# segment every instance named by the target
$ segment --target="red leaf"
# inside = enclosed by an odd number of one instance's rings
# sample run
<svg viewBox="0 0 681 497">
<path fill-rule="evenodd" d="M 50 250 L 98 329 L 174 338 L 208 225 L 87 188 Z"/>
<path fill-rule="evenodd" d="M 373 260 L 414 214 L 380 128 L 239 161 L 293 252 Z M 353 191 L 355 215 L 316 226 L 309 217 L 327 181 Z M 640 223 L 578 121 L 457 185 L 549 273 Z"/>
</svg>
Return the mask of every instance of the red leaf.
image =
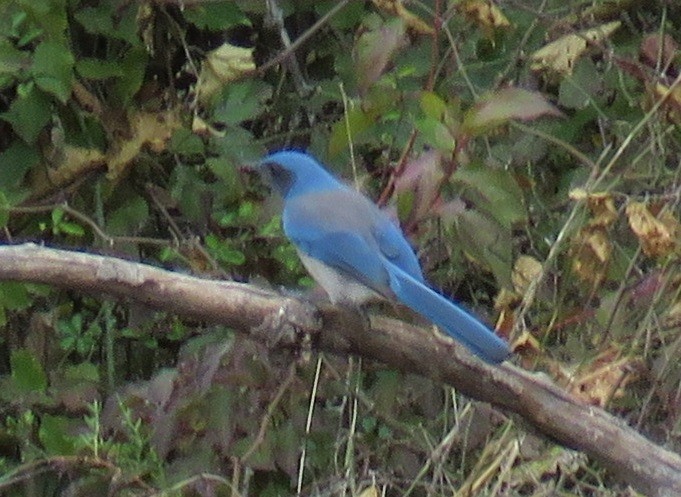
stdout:
<svg viewBox="0 0 681 497">
<path fill-rule="evenodd" d="M 484 98 L 466 113 L 463 124 L 463 131 L 468 134 L 477 135 L 497 126 L 514 119 L 525 120 L 535 119 L 545 115 L 562 116 L 561 112 L 551 104 L 539 93 L 519 88 L 504 88 Z"/>
</svg>

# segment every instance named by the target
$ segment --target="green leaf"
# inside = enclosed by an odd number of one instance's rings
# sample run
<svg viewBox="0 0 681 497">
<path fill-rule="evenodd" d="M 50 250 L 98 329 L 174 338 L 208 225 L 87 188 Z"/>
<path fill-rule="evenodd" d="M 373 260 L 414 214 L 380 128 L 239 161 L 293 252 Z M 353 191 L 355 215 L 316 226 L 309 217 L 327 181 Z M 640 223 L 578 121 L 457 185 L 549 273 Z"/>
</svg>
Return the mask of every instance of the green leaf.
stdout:
<svg viewBox="0 0 681 497">
<path fill-rule="evenodd" d="M 205 399 L 207 408 L 204 415 L 207 420 L 211 430 L 218 440 L 227 440 L 232 437 L 234 418 L 236 410 L 234 405 L 238 403 L 238 397 L 231 388 L 217 385 L 210 389 Z"/>
<path fill-rule="evenodd" d="M 20 71 L 27 68 L 30 64 L 30 58 L 27 52 L 19 50 L 7 39 L 3 37 L 0 37 L 0 74 L 8 74 L 14 77 L 18 76 Z"/>
<path fill-rule="evenodd" d="M 220 188 L 237 189 L 237 193 L 242 193 L 239 187 L 239 169 L 235 166 L 234 162 L 223 157 L 211 157 L 206 160 L 206 165 L 216 177 L 220 179 L 221 183 Z"/>
<path fill-rule="evenodd" d="M 83 236 L 85 232 L 82 226 L 75 222 L 66 220 L 65 216 L 66 214 L 64 210 L 60 208 L 57 208 L 52 211 L 51 215 L 53 227 L 52 230 L 54 234 L 62 234 L 78 236 Z"/>
<path fill-rule="evenodd" d="M 361 419 L 361 423 L 362 429 L 364 432 L 369 433 L 373 432 L 376 428 L 378 424 L 378 423 L 377 419 L 373 416 L 366 416 Z"/>
<path fill-rule="evenodd" d="M 185 19 L 199 28 L 215 31 L 223 31 L 231 27 L 238 26 L 252 26 L 251 22 L 239 8 L 233 0 L 226 1 L 195 3 L 185 9 L 184 14 Z"/>
<path fill-rule="evenodd" d="M 39 163 L 39 155 L 35 148 L 28 145 L 24 142 L 20 140 L 14 140 L 4 151 L 0 153 L 0 191 L 7 193 L 14 192 L 18 192 L 26 174 L 31 168 Z"/>
<path fill-rule="evenodd" d="M 336 122 L 332 127 L 331 133 L 328 144 L 328 152 L 330 159 L 336 156 L 347 148 L 349 143 L 348 132 L 355 142 L 367 131 L 375 124 L 376 116 L 372 113 L 365 112 L 360 106 L 349 109 L 345 117 Z"/>
<path fill-rule="evenodd" d="M 472 164 L 466 167 L 460 167 L 452 176 L 451 180 L 467 187 L 464 196 L 475 204 L 478 209 L 489 213 L 503 226 L 507 228 L 514 228 L 517 224 L 526 222 L 527 214 L 522 191 L 511 173 L 505 170 L 495 169 L 476 164 Z"/>
<path fill-rule="evenodd" d="M 174 132 L 168 144 L 168 151 L 175 154 L 188 156 L 203 155 L 205 151 L 203 140 L 189 129 L 185 128 L 180 128 Z"/>
<path fill-rule="evenodd" d="M 49 41 L 44 41 L 38 45 L 34 53 L 33 64 L 31 71 L 36 85 L 46 92 L 52 94 L 62 103 L 66 103 L 70 98 L 73 76 L 74 58 L 66 46 L 60 43 Z"/>
<path fill-rule="evenodd" d="M 127 106 L 140 88 L 144 80 L 148 58 L 146 50 L 142 47 L 133 47 L 126 53 L 118 63 L 123 71 L 123 76 L 117 79 L 115 87 L 116 99 L 121 106 Z"/>
<path fill-rule="evenodd" d="M 567 76 L 561 81 L 559 89 L 559 104 L 565 108 L 576 109 L 582 109 L 588 106 L 597 95 L 602 92 L 603 84 L 603 76 L 599 72 L 594 62 L 590 59 L 581 59 L 576 63 L 571 76 Z"/>
<path fill-rule="evenodd" d="M 329 25 L 340 31 L 354 31 L 357 25 L 361 23 L 362 19 L 366 17 L 368 9 L 364 2 L 348 2 L 343 9 L 343 14 L 334 16 L 329 19 Z M 337 0 L 326 0 L 324 1 L 316 1 L 313 3 L 315 11 L 320 18 L 330 10 L 337 5 Z"/>
<path fill-rule="evenodd" d="M 145 225 L 149 217 L 149 209 L 146 200 L 139 195 L 131 194 L 126 200 L 124 205 L 113 211 L 109 217 L 107 224 L 108 233 L 115 236 L 126 235 L 130 235 L 138 233 L 141 227 Z"/>
<path fill-rule="evenodd" d="M 34 144 L 39 134 L 51 118 L 52 112 L 50 99 L 41 91 L 32 86 L 28 86 L 25 90 L 21 91 L 12 103 L 8 111 L 0 115 L 2 119 L 10 123 L 15 132 L 28 144 Z"/>
<path fill-rule="evenodd" d="M 187 167 L 178 167 L 174 169 L 171 181 L 172 188 L 171 192 L 174 199 L 179 203 L 181 210 L 186 217 L 193 220 L 205 219 L 206 213 L 205 207 L 202 203 L 197 201 L 204 194 L 206 187 L 204 180 L 195 169 Z"/>
<path fill-rule="evenodd" d="M 4 228 L 7 224 L 9 220 L 9 209 L 10 205 L 4 193 L 0 190 L 0 228 Z"/>
<path fill-rule="evenodd" d="M 66 5 L 66 0 L 18 0 L 22 10 L 28 14 L 30 21 L 27 32 L 23 34 L 20 46 L 24 46 L 32 41 L 37 37 L 36 33 L 42 36 L 44 33 L 44 38 L 59 39 L 63 38 L 67 28 Z M 37 26 L 32 25 L 35 22 Z"/>
<path fill-rule="evenodd" d="M 31 297 L 25 284 L 17 282 L 6 281 L 4 282 L 0 282 L 0 306 L 11 311 L 20 311 L 28 308 L 32 303 Z"/>
<path fill-rule="evenodd" d="M 227 161 L 232 168 L 234 164 L 244 164 L 257 162 L 266 153 L 266 149 L 261 141 L 257 141 L 251 133 L 242 127 L 238 126 L 227 130 L 226 136 L 219 138 L 215 140 L 216 149 L 219 154 L 219 160 Z"/>
<path fill-rule="evenodd" d="M 404 379 L 403 375 L 395 371 L 380 371 L 376 373 L 376 380 L 371 389 L 372 397 L 378 412 L 388 414 L 394 411 L 399 398 L 400 390 L 404 388 Z"/>
<path fill-rule="evenodd" d="M 11 376 L 16 386 L 20 391 L 27 392 L 44 392 L 47 387 L 47 377 L 41 365 L 36 357 L 27 349 L 17 349 L 11 353 L 10 361 L 11 371 Z"/>
<path fill-rule="evenodd" d="M 398 218 L 402 221 L 408 219 L 411 214 L 414 210 L 416 203 L 416 195 L 415 191 L 406 189 L 396 193 L 397 201 L 397 212 Z"/>
<path fill-rule="evenodd" d="M 102 60 L 94 58 L 82 58 L 77 61 L 75 68 L 83 78 L 94 80 L 100 80 L 115 77 L 120 77 L 124 75 L 124 70 L 119 61 L 115 60 Z"/>
<path fill-rule="evenodd" d="M 216 107 L 214 118 L 222 123 L 235 125 L 249 119 L 253 119 L 260 111 L 265 100 L 271 97 L 272 89 L 269 85 L 259 80 L 252 79 L 248 81 L 229 84 L 222 93 L 221 98 Z"/>
<path fill-rule="evenodd" d="M 96 383 L 100 381 L 100 377 L 99 370 L 96 365 L 90 362 L 84 362 L 74 365 L 69 365 L 65 367 L 64 375 L 65 379 L 76 381 L 87 381 Z"/>
<path fill-rule="evenodd" d="M 425 142 L 447 155 L 451 155 L 456 146 L 456 141 L 451 132 L 444 124 L 437 119 L 430 117 L 425 117 L 416 121 L 415 125 L 422 135 Z"/>
<path fill-rule="evenodd" d="M 223 203 L 231 203 L 240 201 L 243 194 L 243 188 L 238 169 L 232 161 L 221 157 L 214 157 L 206 159 L 206 165 L 215 176 L 220 180 L 218 193 L 220 193 L 219 197 Z"/>
<path fill-rule="evenodd" d="M 271 471 L 275 468 L 274 464 L 273 437 L 270 435 L 264 437 L 257 446 L 256 450 L 251 453 L 247 461 L 250 467 L 258 469 L 267 470 Z M 254 434 L 250 434 L 235 443 L 233 447 L 233 451 L 237 456 L 242 457 L 256 443 Z"/>
<path fill-rule="evenodd" d="M 212 255 L 221 262 L 231 265 L 240 265 L 246 262 L 245 255 L 240 251 L 226 244 L 226 242 L 211 234 L 206 236 L 205 241 L 207 247 Z"/>
<path fill-rule="evenodd" d="M 456 218 L 455 225 L 458 236 L 457 245 L 473 260 L 492 272 L 500 288 L 513 288 L 511 280 L 512 264 L 512 240 L 510 228 L 501 226 L 493 217 L 476 210 L 470 209 L 462 212 Z"/>
<path fill-rule="evenodd" d="M 274 456 L 277 467 L 282 469 L 291 475 L 295 474 L 299 460 L 300 440 L 300 435 L 296 430 L 290 416 L 286 421 L 278 423 L 276 427 L 272 432 L 274 451 Z"/>
<path fill-rule="evenodd" d="M 125 41 L 134 46 L 142 47 L 138 34 L 137 14 L 139 6 L 131 4 L 126 8 L 122 10 L 118 9 L 117 5 L 111 2 L 98 2 L 97 7 L 86 7 L 76 12 L 74 16 L 87 32 Z"/>
<path fill-rule="evenodd" d="M 421 93 L 419 103 L 422 111 L 427 117 L 441 121 L 443 120 L 447 112 L 447 104 L 440 96 L 433 92 L 425 91 Z"/>
<path fill-rule="evenodd" d="M 58 456 L 73 455 L 75 451 L 74 437 L 68 435 L 70 428 L 70 420 L 62 416 L 54 416 L 47 414 L 41 416 L 39 433 L 38 434 L 40 440 L 48 455 Z"/>
<path fill-rule="evenodd" d="M 59 230 L 63 233 L 69 235 L 76 236 L 80 237 L 85 235 L 85 231 L 83 227 L 73 222 L 62 222 L 59 226 Z"/>
</svg>

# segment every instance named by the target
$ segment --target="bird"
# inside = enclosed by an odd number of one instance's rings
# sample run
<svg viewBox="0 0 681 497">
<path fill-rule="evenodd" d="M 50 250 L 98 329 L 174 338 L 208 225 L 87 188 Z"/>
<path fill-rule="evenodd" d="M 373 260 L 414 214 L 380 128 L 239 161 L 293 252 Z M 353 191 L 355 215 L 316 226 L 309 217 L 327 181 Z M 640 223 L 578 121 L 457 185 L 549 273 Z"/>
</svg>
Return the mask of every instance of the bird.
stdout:
<svg viewBox="0 0 681 497">
<path fill-rule="evenodd" d="M 469 312 L 431 288 L 426 281 L 416 254 L 400 228 L 390 217 L 367 197 L 338 179 L 321 165 L 312 155 L 300 150 L 280 150 L 269 154 L 260 161 L 257 167 L 283 199 L 282 227 L 285 234 L 295 247 L 303 265 L 315 280 L 326 292 L 332 304 L 359 306 L 378 297 L 405 305 L 431 322 L 487 363 L 499 364 L 511 356 L 509 344 Z"/>
</svg>

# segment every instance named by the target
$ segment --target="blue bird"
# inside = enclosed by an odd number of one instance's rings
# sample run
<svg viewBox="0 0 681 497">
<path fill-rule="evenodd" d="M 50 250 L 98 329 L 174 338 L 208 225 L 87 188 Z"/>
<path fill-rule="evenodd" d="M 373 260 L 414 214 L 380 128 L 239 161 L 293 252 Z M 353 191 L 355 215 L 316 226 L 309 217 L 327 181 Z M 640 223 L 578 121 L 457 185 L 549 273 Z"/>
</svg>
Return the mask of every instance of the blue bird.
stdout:
<svg viewBox="0 0 681 497">
<path fill-rule="evenodd" d="M 511 355 L 507 343 L 476 318 L 460 307 L 428 287 L 416 255 L 398 226 L 368 198 L 340 182 L 308 154 L 296 151 L 280 151 L 265 157 L 258 168 L 265 171 L 284 200 L 282 219 L 283 230 L 296 247 L 304 266 L 327 293 L 332 303 L 359 305 L 378 296 L 402 303 L 434 323 L 485 361 L 491 363 L 500 363 Z"/>
</svg>

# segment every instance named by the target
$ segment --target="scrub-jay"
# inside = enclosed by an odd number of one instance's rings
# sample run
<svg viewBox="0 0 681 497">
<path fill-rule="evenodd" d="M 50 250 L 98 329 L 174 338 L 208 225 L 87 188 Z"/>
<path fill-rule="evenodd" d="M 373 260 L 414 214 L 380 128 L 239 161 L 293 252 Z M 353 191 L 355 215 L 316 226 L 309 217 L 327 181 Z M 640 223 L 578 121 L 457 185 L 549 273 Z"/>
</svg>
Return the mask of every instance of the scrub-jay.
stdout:
<svg viewBox="0 0 681 497">
<path fill-rule="evenodd" d="M 280 151 L 265 157 L 258 167 L 265 171 L 284 200 L 282 220 L 284 232 L 294 244 L 305 267 L 324 289 L 332 302 L 358 305 L 377 296 L 400 302 L 433 322 L 484 360 L 491 363 L 500 363 L 510 356 L 509 345 L 478 320 L 460 307 L 429 288 L 424 279 L 417 257 L 398 226 L 368 198 L 340 182 L 308 154 L 295 151 Z"/>
</svg>

